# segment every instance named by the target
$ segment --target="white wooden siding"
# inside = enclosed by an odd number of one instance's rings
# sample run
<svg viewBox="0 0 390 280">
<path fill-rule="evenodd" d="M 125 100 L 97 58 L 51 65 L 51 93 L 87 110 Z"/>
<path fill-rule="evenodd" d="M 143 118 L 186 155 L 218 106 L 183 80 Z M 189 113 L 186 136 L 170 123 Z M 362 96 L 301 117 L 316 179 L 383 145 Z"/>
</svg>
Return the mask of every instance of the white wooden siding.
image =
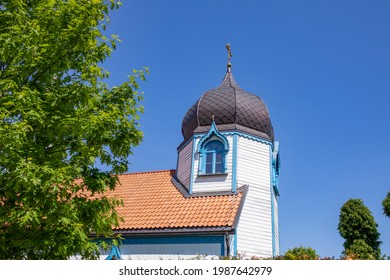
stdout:
<svg viewBox="0 0 390 280">
<path fill-rule="evenodd" d="M 192 162 L 193 140 L 191 140 L 184 148 L 179 151 L 178 156 L 177 176 L 180 182 L 188 189 L 189 189 L 190 184 L 191 170 Z"/>
<path fill-rule="evenodd" d="M 279 242 L 278 209 L 277 199 L 271 196 L 271 150 L 270 145 L 238 135 L 237 138 L 237 171 L 236 176 L 237 184 L 237 188 L 244 185 L 249 187 L 237 227 L 237 251 L 241 256 L 250 258 L 251 256 L 264 257 L 272 257 L 274 245 L 275 254 L 279 254 Z M 196 148 L 201 138 L 194 139 L 194 144 L 192 141 L 179 152 L 178 169 L 178 178 L 188 189 L 191 184 L 190 180 L 192 180 L 192 193 L 208 192 L 231 191 L 232 185 L 233 135 L 226 135 L 229 145 L 229 151 L 226 156 L 227 174 L 215 176 L 198 176 L 199 156 L 195 151 L 193 166 L 193 176 L 191 179 L 192 144 Z M 270 200 L 273 199 L 273 207 Z M 272 213 L 275 218 L 272 220 Z"/>
<path fill-rule="evenodd" d="M 232 186 L 232 164 L 233 142 L 233 136 L 226 136 L 229 144 L 229 150 L 225 158 L 226 162 L 227 170 L 227 175 L 198 176 L 199 162 L 199 156 L 196 152 L 194 164 L 193 185 L 193 193 L 207 192 L 230 191 Z M 196 147 L 197 147 L 199 140 L 198 138 L 195 143 Z"/>
<path fill-rule="evenodd" d="M 237 233 L 237 250 L 240 255 L 248 258 L 252 256 L 263 257 L 272 257 L 272 212 L 270 186 L 271 167 L 270 166 L 270 146 L 266 144 L 239 136 L 238 138 L 237 157 L 237 177 L 238 187 L 244 185 L 249 185 L 248 191 L 238 224 Z"/>
<path fill-rule="evenodd" d="M 280 255 L 280 249 L 279 230 L 278 213 L 278 200 L 276 196 L 274 196 L 274 225 L 275 243 L 275 255 Z"/>
</svg>

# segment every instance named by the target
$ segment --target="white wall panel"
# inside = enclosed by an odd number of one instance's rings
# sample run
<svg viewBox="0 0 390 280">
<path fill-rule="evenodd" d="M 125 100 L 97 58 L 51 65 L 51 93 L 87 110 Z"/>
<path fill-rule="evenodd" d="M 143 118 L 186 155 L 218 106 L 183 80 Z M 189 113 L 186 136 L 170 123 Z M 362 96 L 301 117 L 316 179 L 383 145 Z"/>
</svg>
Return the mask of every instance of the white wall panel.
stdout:
<svg viewBox="0 0 390 280">
<path fill-rule="evenodd" d="M 238 188 L 244 185 L 248 185 L 248 190 L 239 221 L 237 231 L 237 252 L 242 256 L 272 257 L 273 253 L 279 254 L 278 203 L 274 195 L 271 195 L 271 150 L 270 145 L 259 141 L 238 135 L 237 138 L 237 159 L 236 157 L 237 168 L 236 179 Z M 198 174 L 199 166 L 199 156 L 196 151 L 200 138 L 194 140 L 195 150 L 193 168 L 193 176 L 191 179 L 192 146 L 192 141 L 179 152 L 178 171 L 178 179 L 189 188 L 192 179 L 192 193 L 231 191 L 232 187 L 233 139 L 233 135 L 225 135 L 229 144 L 229 151 L 226 156 L 227 174 L 223 175 L 202 176 Z"/>
<path fill-rule="evenodd" d="M 271 173 L 270 164 L 270 145 L 242 137 L 238 137 L 237 176 L 238 186 L 248 185 L 249 188 L 239 222 L 238 227 L 238 234 L 237 245 L 238 253 L 244 256 L 272 257 L 272 218 L 270 186 L 270 177 Z"/>
<path fill-rule="evenodd" d="M 278 201 L 275 195 L 274 198 L 274 227 L 275 245 L 275 255 L 280 255 L 279 234 L 279 227 L 278 210 Z"/>
<path fill-rule="evenodd" d="M 193 140 L 191 140 L 184 148 L 179 151 L 178 157 L 177 177 L 182 184 L 188 189 L 189 189 L 190 184 L 191 170 L 192 160 Z"/>
</svg>

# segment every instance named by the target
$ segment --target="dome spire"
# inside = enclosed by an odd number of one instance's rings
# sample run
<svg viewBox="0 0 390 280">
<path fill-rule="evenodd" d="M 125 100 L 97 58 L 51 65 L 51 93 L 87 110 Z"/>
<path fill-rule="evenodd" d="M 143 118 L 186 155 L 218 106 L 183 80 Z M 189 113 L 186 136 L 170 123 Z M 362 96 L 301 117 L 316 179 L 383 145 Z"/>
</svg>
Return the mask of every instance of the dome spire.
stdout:
<svg viewBox="0 0 390 280">
<path fill-rule="evenodd" d="M 182 133 L 185 141 L 195 134 L 207 132 L 213 123 L 218 124 L 219 131 L 240 131 L 266 140 L 272 142 L 274 141 L 274 133 L 268 110 L 261 98 L 240 88 L 234 79 L 231 70 L 231 60 L 232 54 L 230 44 L 226 44 L 226 49 L 228 53 L 227 71 L 220 85 L 216 88 L 206 91 L 187 112 L 182 122 Z"/>
<path fill-rule="evenodd" d="M 228 42 L 226 45 L 226 48 L 228 52 L 228 59 L 227 68 L 227 72 L 229 72 L 230 74 L 231 70 L 231 59 L 232 55 L 230 45 Z"/>
</svg>

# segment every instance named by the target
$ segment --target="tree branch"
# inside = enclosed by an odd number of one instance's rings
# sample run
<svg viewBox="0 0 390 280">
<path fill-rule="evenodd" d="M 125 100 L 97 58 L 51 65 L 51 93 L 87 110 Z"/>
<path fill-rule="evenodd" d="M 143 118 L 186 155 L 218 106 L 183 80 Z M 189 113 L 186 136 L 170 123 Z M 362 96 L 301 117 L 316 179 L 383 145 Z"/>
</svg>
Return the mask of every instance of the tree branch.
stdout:
<svg viewBox="0 0 390 280">
<path fill-rule="evenodd" d="M 77 46 L 78 40 L 76 40 L 73 46 L 65 51 L 65 53 L 52 62 L 45 68 L 39 73 L 39 71 L 37 75 L 30 84 L 31 86 L 35 84 L 39 78 L 43 76 L 47 71 L 57 63 L 67 56 L 73 49 Z M 21 85 L 20 87 L 22 87 L 27 84 L 28 81 L 30 77 L 31 77 L 35 74 L 34 73 L 30 73 L 32 74 L 28 75 Z"/>
</svg>

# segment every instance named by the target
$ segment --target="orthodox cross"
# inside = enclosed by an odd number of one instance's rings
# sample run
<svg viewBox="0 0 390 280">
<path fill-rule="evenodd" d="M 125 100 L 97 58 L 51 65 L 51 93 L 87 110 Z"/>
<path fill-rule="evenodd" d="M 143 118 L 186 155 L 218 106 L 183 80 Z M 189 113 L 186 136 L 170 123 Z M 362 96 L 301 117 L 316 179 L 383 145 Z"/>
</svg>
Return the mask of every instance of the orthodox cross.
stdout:
<svg viewBox="0 0 390 280">
<path fill-rule="evenodd" d="M 226 48 L 228 52 L 228 63 L 230 66 L 230 63 L 232 55 L 231 50 L 229 42 L 227 45 L 226 43 Z"/>
</svg>

